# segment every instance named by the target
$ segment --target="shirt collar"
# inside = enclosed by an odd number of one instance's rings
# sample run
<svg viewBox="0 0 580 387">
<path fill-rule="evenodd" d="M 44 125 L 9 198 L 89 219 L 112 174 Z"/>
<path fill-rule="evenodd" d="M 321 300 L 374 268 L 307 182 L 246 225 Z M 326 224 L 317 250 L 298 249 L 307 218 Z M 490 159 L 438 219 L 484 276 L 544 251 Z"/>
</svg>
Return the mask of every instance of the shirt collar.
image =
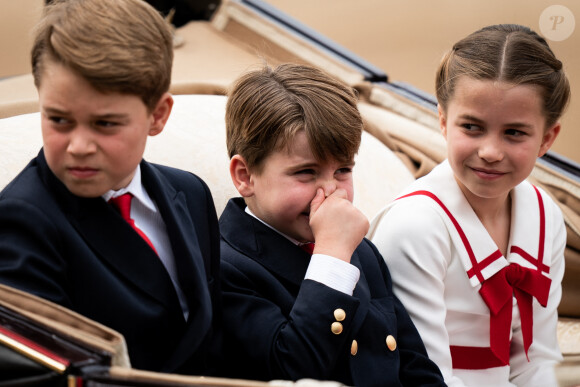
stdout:
<svg viewBox="0 0 580 387">
<path fill-rule="evenodd" d="M 296 245 L 300 245 L 303 244 L 293 238 L 279 231 L 270 225 L 259 218 L 250 210 L 248 206 L 246 206 L 245 211 L 248 214 L 256 219 L 262 223 L 266 226 L 283 236 Z"/>
<path fill-rule="evenodd" d="M 110 190 L 102 195 L 103 199 L 108 202 L 111 198 L 120 196 L 126 193 L 131 193 L 135 199 L 142 203 L 145 207 L 154 212 L 156 211 L 156 207 L 153 201 L 145 190 L 142 184 L 141 178 L 141 174 L 140 165 L 138 165 L 135 172 L 134 176 L 130 183 L 125 187 L 118 190 Z"/>
</svg>

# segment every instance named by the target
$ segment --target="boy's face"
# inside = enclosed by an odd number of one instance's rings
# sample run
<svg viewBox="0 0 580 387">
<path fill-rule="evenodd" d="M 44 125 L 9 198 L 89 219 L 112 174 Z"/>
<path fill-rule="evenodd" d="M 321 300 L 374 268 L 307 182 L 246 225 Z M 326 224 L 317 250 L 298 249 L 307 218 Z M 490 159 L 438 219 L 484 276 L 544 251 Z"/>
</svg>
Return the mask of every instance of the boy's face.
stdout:
<svg viewBox="0 0 580 387">
<path fill-rule="evenodd" d="M 317 161 L 310 149 L 305 132 L 301 131 L 295 137 L 293 141 L 289 143 L 288 149 L 274 152 L 265 159 L 261 173 L 257 174 L 251 172 L 250 183 L 251 195 L 245 195 L 248 206 L 256 216 L 281 232 L 301 242 L 313 241 L 314 237 L 309 224 L 310 203 L 315 196 L 318 188 L 323 188 L 326 197 L 340 187 L 347 192 L 348 201 L 353 201 L 353 189 L 352 170 L 354 162 L 342 164 L 334 160 L 328 160 L 322 163 Z"/>
<path fill-rule="evenodd" d="M 127 186 L 133 177 L 137 166 L 141 161 L 148 135 L 156 135 L 161 131 L 172 107 L 171 95 L 167 94 L 153 112 L 149 113 L 145 105 L 138 96 L 113 93 L 104 94 L 96 90 L 83 78 L 63 65 L 47 60 L 39 89 L 41 121 L 45 158 L 51 170 L 66 186 L 73 194 L 83 197 L 99 197 L 111 189 L 116 190 Z M 161 113 L 157 110 L 161 107 L 169 110 Z"/>
</svg>

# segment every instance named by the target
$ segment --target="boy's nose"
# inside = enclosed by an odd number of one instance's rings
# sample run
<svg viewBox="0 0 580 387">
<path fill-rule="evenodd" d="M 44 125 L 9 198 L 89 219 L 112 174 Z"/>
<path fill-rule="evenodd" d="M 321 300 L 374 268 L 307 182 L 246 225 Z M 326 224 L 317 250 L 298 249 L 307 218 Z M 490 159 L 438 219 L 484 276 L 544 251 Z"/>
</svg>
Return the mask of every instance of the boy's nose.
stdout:
<svg viewBox="0 0 580 387">
<path fill-rule="evenodd" d="M 326 197 L 330 196 L 337 188 L 336 181 L 333 179 L 327 179 L 329 180 L 324 180 L 321 185 L 322 190 L 323 189 L 325 196 Z"/>
<path fill-rule="evenodd" d="M 75 129 L 75 133 L 71 134 L 68 145 L 67 150 L 70 153 L 76 155 L 83 155 L 87 154 L 92 153 L 96 150 L 96 146 L 91 136 L 83 130 Z"/>
</svg>

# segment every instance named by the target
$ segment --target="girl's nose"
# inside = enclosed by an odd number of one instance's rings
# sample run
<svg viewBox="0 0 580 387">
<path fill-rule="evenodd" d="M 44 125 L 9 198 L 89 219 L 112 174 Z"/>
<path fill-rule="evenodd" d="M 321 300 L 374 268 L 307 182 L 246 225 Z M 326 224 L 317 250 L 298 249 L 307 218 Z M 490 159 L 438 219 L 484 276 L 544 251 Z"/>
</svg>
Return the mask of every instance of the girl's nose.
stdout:
<svg viewBox="0 0 580 387">
<path fill-rule="evenodd" d="M 501 161 L 504 156 L 504 152 L 502 146 L 501 140 L 494 138 L 490 136 L 482 141 L 478 151 L 478 156 L 482 159 L 489 163 Z"/>
</svg>

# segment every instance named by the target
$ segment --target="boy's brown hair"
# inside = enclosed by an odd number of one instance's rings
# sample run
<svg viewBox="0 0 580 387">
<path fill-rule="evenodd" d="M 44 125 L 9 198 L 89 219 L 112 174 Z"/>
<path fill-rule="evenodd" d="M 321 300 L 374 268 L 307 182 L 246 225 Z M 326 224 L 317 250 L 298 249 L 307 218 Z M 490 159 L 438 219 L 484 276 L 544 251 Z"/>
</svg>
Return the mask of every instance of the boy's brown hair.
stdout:
<svg viewBox="0 0 580 387">
<path fill-rule="evenodd" d="M 41 20 L 35 29 L 33 46 L 31 54 L 33 77 L 37 88 L 42 84 L 43 66 L 48 60 L 64 65 L 85 79 L 97 90 L 104 93 L 114 92 L 139 96 L 150 112 L 170 86 L 173 57 L 173 45 L 171 29 L 169 25 L 157 11 L 143 0 L 55 0 L 46 6 Z"/>
<path fill-rule="evenodd" d="M 363 127 L 363 123 L 357 107 L 357 95 L 354 89 L 320 70 L 311 66 L 292 64 L 283 64 L 273 69 L 268 66 L 248 73 L 239 78 L 230 92 L 226 107 L 227 148 L 230 158 L 238 153 L 244 158 L 249 168 L 257 173 L 261 171 L 263 160 L 272 153 L 286 148 L 297 132 L 304 130 L 314 156 L 319 160 L 334 159 L 340 162 L 351 162 L 359 149 Z"/>
<path fill-rule="evenodd" d="M 444 57 L 437 71 L 436 80 L 436 92 L 438 101 L 442 109 L 446 112 L 449 101 L 453 98 L 455 86 L 459 77 L 464 76 L 480 80 L 495 80 L 508 83 L 534 85 L 539 88 L 546 120 L 546 127 L 552 126 L 564 112 L 570 98 L 570 87 L 561 62 L 555 56 L 545 39 L 529 28 L 524 26 L 512 24 L 486 26 L 456 43 L 453 47 Z"/>
</svg>

